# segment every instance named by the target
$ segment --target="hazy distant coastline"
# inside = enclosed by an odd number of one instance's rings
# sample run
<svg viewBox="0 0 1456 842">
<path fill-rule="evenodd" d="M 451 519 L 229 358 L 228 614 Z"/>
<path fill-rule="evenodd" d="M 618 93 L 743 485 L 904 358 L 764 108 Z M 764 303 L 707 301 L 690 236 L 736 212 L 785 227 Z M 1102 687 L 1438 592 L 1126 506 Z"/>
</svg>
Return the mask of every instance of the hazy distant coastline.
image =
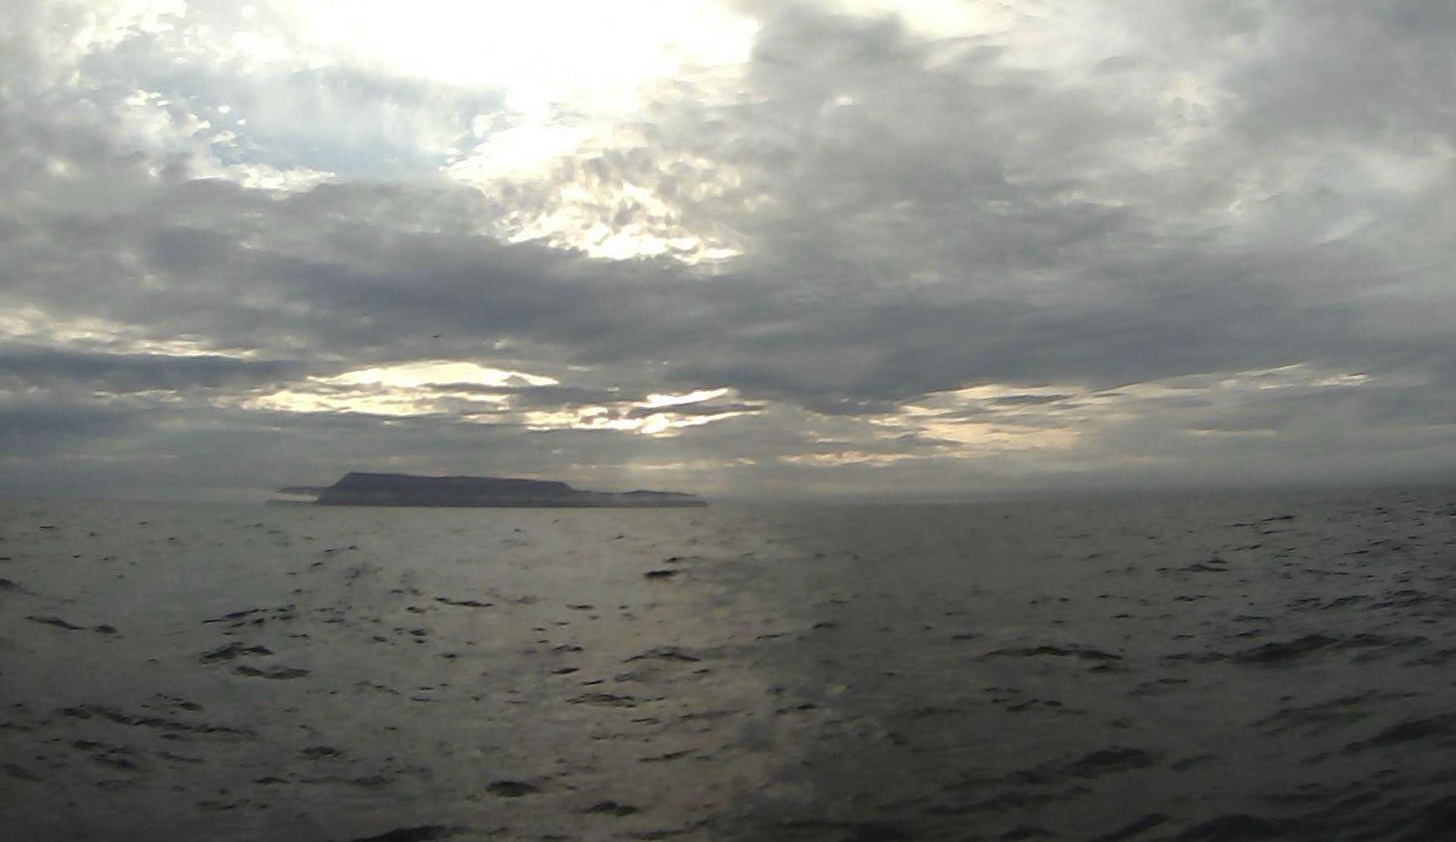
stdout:
<svg viewBox="0 0 1456 842">
<path fill-rule="evenodd" d="M 350 472 L 329 487 L 293 486 L 278 489 L 278 493 L 312 498 L 315 504 L 330 506 L 473 507 L 530 508 L 570 507 L 583 508 L 702 507 L 707 502 L 692 494 L 668 491 L 640 490 L 621 493 L 578 490 L 564 482 L 511 478 L 465 476 L 446 476 L 440 477 L 387 473 Z"/>
</svg>

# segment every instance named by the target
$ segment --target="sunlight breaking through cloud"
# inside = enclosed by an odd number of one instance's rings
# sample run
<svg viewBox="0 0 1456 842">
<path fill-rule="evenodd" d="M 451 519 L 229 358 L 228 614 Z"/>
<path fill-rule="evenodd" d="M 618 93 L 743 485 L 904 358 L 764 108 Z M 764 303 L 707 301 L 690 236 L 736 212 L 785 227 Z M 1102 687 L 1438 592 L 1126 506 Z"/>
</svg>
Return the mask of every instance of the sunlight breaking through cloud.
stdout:
<svg viewBox="0 0 1456 842">
<path fill-rule="evenodd" d="M 195 467 L 200 486 L 288 483 L 284 473 L 389 452 L 389 465 L 592 473 L 671 465 L 703 487 L 813 494 L 1123 484 L 1335 482 L 1445 475 L 1456 465 L 1450 325 L 1455 322 L 1456 136 L 1449 48 L 1456 21 L 1440 4 L 1238 3 L 822 0 L 595 4 L 554 0 L 517 7 L 462 2 L 143 0 L 15 0 L 0 27 L 0 279 L 0 428 L 8 453 L 4 488 L 96 481 L 64 466 L 107 464 L 121 451 Z"/>
</svg>

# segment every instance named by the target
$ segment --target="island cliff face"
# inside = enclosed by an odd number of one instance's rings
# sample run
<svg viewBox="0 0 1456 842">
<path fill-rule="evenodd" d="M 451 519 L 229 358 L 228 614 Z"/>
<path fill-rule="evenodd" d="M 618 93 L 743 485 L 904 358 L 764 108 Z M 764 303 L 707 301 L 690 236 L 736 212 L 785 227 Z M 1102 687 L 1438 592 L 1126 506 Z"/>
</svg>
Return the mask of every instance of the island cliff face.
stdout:
<svg viewBox="0 0 1456 842">
<path fill-rule="evenodd" d="M 350 472 L 333 485 L 319 491 L 316 501 L 318 505 L 345 506 L 500 507 L 678 507 L 707 505 L 700 497 L 675 492 L 635 491 L 620 494 L 577 490 L 564 482 L 508 478 L 461 476 L 434 477 L 399 474 Z"/>
</svg>

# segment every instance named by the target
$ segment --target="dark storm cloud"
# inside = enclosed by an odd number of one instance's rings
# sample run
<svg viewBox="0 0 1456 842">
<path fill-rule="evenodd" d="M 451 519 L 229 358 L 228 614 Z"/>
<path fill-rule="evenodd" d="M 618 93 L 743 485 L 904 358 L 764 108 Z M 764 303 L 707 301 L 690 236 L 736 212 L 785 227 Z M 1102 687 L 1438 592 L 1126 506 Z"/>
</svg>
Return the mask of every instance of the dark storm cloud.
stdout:
<svg viewBox="0 0 1456 842">
<path fill-rule="evenodd" d="M 14 382 L 24 386 L 54 387 L 60 384 L 72 384 L 109 392 L 240 387 L 277 383 L 303 372 L 303 365 L 285 361 L 255 361 L 208 355 L 182 356 L 153 354 L 81 352 L 19 346 L 7 348 L 0 360 L 0 384 Z"/>
<path fill-rule="evenodd" d="M 1017 394 L 994 399 L 992 403 L 999 406 L 1040 406 L 1065 403 L 1074 400 L 1074 396 L 1061 394 L 1046 395 L 1028 394 Z"/>
</svg>

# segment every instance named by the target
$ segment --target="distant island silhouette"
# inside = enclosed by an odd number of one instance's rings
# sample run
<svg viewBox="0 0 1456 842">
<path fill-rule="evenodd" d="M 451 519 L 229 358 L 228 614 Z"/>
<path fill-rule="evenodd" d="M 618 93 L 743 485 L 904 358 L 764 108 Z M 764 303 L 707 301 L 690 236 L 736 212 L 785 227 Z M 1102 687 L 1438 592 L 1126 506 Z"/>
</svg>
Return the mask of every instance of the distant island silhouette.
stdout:
<svg viewBox="0 0 1456 842">
<path fill-rule="evenodd" d="M 329 506 L 470 507 L 535 508 L 562 507 L 587 508 L 634 507 L 700 507 L 707 503 L 696 495 L 667 491 L 639 490 L 619 493 L 578 490 L 564 482 L 525 479 L 469 476 L 425 476 L 389 473 L 350 472 L 328 487 L 292 486 L 278 489 L 279 493 L 315 497 L 314 504 Z"/>
</svg>

